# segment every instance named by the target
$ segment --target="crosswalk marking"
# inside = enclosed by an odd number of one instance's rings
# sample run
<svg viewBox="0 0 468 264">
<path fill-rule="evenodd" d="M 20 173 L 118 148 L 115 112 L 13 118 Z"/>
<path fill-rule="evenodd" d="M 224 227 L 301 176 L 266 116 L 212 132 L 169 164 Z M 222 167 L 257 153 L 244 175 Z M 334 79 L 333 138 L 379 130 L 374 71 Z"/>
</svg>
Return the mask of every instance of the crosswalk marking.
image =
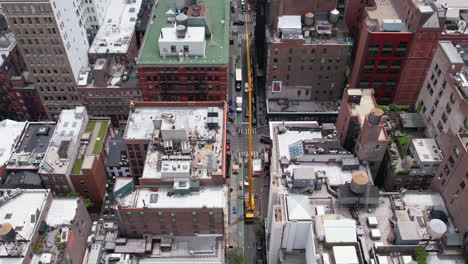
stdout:
<svg viewBox="0 0 468 264">
<path fill-rule="evenodd" d="M 239 156 L 244 158 L 244 160 L 246 160 L 248 156 L 248 151 L 241 151 L 240 153 L 239 151 Z M 259 158 L 259 152 L 255 151 L 253 151 L 253 157 L 254 159 Z"/>
<path fill-rule="evenodd" d="M 242 135 L 247 135 L 248 133 L 248 128 L 243 128 L 241 131 L 241 135 L 244 134 Z M 257 134 L 257 128 L 253 128 L 252 130 L 252 134 L 254 135 Z M 243 124 L 247 125 L 248 124 L 247 122 L 243 122 Z"/>
<path fill-rule="evenodd" d="M 251 15 L 249 14 L 239 14 L 239 19 L 240 21 L 249 22 L 251 21 Z"/>
</svg>

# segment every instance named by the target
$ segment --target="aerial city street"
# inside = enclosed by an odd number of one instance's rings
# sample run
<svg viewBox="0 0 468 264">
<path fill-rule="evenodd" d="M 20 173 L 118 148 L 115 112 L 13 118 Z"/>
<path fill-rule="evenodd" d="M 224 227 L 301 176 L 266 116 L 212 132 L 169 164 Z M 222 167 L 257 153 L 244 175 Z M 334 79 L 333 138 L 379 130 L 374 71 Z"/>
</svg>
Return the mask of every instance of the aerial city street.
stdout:
<svg viewBox="0 0 468 264">
<path fill-rule="evenodd" d="M 468 97 L 468 0 L 26 0 L 0 0 L 0 264 L 318 264 L 468 264 Z"/>
</svg>

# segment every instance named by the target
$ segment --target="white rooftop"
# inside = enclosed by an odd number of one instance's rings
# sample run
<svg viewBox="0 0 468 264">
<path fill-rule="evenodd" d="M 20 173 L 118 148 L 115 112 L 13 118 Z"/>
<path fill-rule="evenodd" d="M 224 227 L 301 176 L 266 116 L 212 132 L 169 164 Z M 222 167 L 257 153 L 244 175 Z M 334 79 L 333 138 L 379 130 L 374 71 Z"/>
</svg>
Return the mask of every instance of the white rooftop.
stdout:
<svg viewBox="0 0 468 264">
<path fill-rule="evenodd" d="M 446 4 L 449 9 L 451 8 L 468 9 L 468 2 L 465 0 L 444 0 L 443 3 Z"/>
<path fill-rule="evenodd" d="M 320 130 L 316 131 L 313 131 L 311 127 L 311 130 L 303 131 L 296 131 L 288 130 L 286 133 L 278 135 L 279 149 L 279 153 L 281 157 L 285 157 L 290 160 L 289 145 L 291 144 L 300 141 L 316 139 L 323 139 L 322 134 Z"/>
<path fill-rule="evenodd" d="M 362 126 L 366 117 L 370 112 L 372 109 L 376 107 L 375 101 L 373 99 L 373 93 L 372 89 L 347 89 L 349 96 L 354 95 L 361 95 L 361 99 L 359 104 L 350 104 L 351 112 L 352 116 L 357 116 L 359 117 L 360 125 Z"/>
<path fill-rule="evenodd" d="M 460 55 L 459 51 L 457 49 L 453 44 L 451 41 L 439 41 L 439 44 L 443 51 L 448 58 L 450 62 L 455 64 L 457 63 L 462 64 L 464 63 L 463 59 Z"/>
<path fill-rule="evenodd" d="M 289 220 L 307 220 L 311 221 L 313 212 L 312 208 L 311 208 L 309 196 L 305 195 L 295 194 L 289 194 L 286 198 L 288 216 Z"/>
<path fill-rule="evenodd" d="M 73 165 L 70 161 L 74 162 L 76 155 L 73 158 L 71 154 L 76 153 L 76 149 L 80 143 L 80 133 L 87 124 L 88 116 L 85 107 L 76 107 L 75 109 L 69 110 L 62 110 L 56 128 L 52 137 L 44 159 L 41 164 L 40 174 L 65 174 L 71 171 Z M 64 159 L 60 159 L 58 151 L 62 141 L 70 141 L 67 153 L 68 158 Z"/>
<path fill-rule="evenodd" d="M 221 185 L 216 187 L 201 187 L 199 192 L 193 192 L 189 194 L 168 196 L 167 194 L 173 190 L 170 188 L 159 188 L 158 191 L 152 191 L 148 188 L 140 188 L 120 199 L 117 199 L 117 203 L 122 207 L 137 208 L 142 208 L 145 206 L 149 208 L 204 208 L 202 207 L 211 208 L 224 208 L 225 202 L 225 194 L 226 190 Z"/>
<path fill-rule="evenodd" d="M 413 145 L 417 155 L 421 162 L 441 162 L 443 158 L 440 150 L 435 140 L 434 139 L 426 138 L 420 138 L 416 139 L 412 139 L 412 145 Z"/>
<path fill-rule="evenodd" d="M 333 246 L 333 252 L 336 264 L 359 264 L 359 261 L 357 255 L 356 248 L 353 246 Z"/>
<path fill-rule="evenodd" d="M 161 42 L 204 42 L 205 40 L 205 27 L 192 27 L 188 26 L 186 30 L 186 33 L 184 38 L 178 38 L 177 35 L 176 31 L 176 27 L 165 27 L 161 29 L 162 35 L 163 35 L 162 39 L 161 36 L 158 41 Z"/>
<path fill-rule="evenodd" d="M 69 225 L 74 218 L 76 214 L 76 210 L 78 207 L 78 198 L 53 198 L 46 220 L 46 223 L 50 226 L 54 226 Z"/>
<path fill-rule="evenodd" d="M 3 166 L 7 162 L 11 155 L 14 151 L 14 146 L 17 142 L 26 125 L 26 122 L 18 122 L 11 120 L 6 119 L 0 122 L 0 134 L 2 139 L 0 141 L 0 166 Z"/>
<path fill-rule="evenodd" d="M 308 168 L 312 171 L 313 170 L 316 172 L 323 172 L 328 180 L 328 183 L 332 186 L 336 186 L 345 184 L 346 182 L 350 182 L 354 173 L 359 172 L 364 172 L 371 176 L 370 171 L 368 171 L 367 167 L 361 165 L 359 170 L 342 170 L 340 166 L 336 164 L 316 163 L 310 163 L 305 165 L 302 162 L 301 165 L 297 165 L 293 164 L 289 166 L 287 170 L 292 171 L 296 168 Z"/>
<path fill-rule="evenodd" d="M 27 189 L 18 190 L 10 189 L 3 189 L 4 194 L 0 199 L 4 201 L 0 203 L 0 223 L 10 223 L 12 226 L 20 236 L 27 240 L 32 240 L 34 232 L 39 226 L 37 220 L 42 212 L 49 194 L 48 190 L 38 189 L 31 190 Z M 13 258 L 3 258 L 8 255 L 3 245 L 0 249 L 0 263 L 16 264 L 23 263 L 23 257 Z M 20 245 L 20 253 L 25 254 L 29 246 L 29 242 Z M 6 192 L 10 192 L 10 196 L 14 193 L 18 192 L 17 195 L 10 199 L 6 199 Z"/>
<path fill-rule="evenodd" d="M 100 28 L 93 42 L 90 47 L 89 52 L 90 54 L 97 53 L 105 54 L 106 53 L 126 53 L 134 33 L 138 13 L 142 4 L 142 0 L 126 1 L 120 0 L 122 1 L 112 1 L 107 10 L 103 25 Z"/>
<path fill-rule="evenodd" d="M 285 16 L 279 16 L 278 19 L 278 28 L 281 29 L 301 29 L 302 27 L 301 16 L 287 15 Z"/>
<path fill-rule="evenodd" d="M 205 126 L 207 121 L 208 107 L 137 107 L 134 111 L 130 113 L 124 137 L 124 139 L 150 139 L 154 130 L 153 120 L 162 120 L 162 129 L 168 129 L 174 126 L 178 129 L 186 129 L 190 132 L 197 133 L 202 135 L 208 132 Z M 224 110 L 220 107 L 215 107 L 218 112 L 218 123 L 219 127 L 223 127 L 224 117 Z M 167 114 L 174 116 L 173 123 L 163 116 Z"/>
<path fill-rule="evenodd" d="M 351 219 L 341 219 L 339 220 L 324 220 L 325 237 L 326 243 L 353 243 L 357 242 L 356 227 L 356 222 Z"/>
</svg>

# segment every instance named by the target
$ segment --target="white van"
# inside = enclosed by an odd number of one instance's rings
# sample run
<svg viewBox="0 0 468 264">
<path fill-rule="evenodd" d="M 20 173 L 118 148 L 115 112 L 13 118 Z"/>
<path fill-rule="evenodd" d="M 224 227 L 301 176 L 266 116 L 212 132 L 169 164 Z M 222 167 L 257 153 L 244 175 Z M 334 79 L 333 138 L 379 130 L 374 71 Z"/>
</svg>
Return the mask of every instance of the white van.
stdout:
<svg viewBox="0 0 468 264">
<path fill-rule="evenodd" d="M 237 97 L 236 98 L 236 103 L 237 107 L 236 108 L 236 112 L 240 113 L 241 111 L 242 113 L 242 98 L 243 97 L 239 96 Z"/>
</svg>

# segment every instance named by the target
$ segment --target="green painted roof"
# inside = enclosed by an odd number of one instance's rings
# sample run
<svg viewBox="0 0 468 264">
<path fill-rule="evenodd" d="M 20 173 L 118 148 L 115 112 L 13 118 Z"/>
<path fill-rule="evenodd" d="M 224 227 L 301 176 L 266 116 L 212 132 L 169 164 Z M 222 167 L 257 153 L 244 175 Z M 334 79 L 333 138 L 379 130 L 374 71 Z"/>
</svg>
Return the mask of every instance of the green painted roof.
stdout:
<svg viewBox="0 0 468 264">
<path fill-rule="evenodd" d="M 158 4 L 154 9 L 154 15 L 149 25 L 137 62 L 138 65 L 174 65 L 178 64 L 183 65 L 206 64 L 228 64 L 229 58 L 229 38 L 230 16 L 230 0 L 197 0 L 199 5 L 203 4 L 207 6 L 207 13 L 211 26 L 212 35 L 206 42 L 205 57 L 197 57 L 191 56 L 187 58 L 181 63 L 177 56 L 167 56 L 164 58 L 160 56 L 158 41 L 162 27 L 170 27 L 173 25 L 168 22 L 165 14 L 168 9 L 175 6 L 175 0 L 159 0 Z"/>
</svg>

